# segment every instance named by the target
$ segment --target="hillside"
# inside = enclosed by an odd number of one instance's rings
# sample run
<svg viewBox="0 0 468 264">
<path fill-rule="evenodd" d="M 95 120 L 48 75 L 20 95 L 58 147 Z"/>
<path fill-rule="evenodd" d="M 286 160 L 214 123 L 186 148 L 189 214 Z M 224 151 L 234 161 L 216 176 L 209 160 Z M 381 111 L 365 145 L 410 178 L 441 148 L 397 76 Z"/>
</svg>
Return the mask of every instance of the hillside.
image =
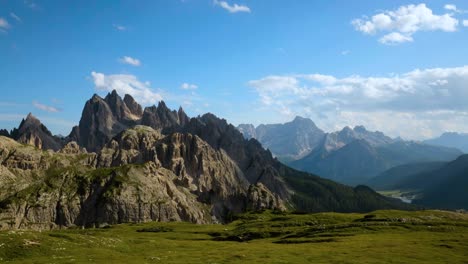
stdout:
<svg viewBox="0 0 468 264">
<path fill-rule="evenodd" d="M 468 155 L 464 155 L 451 162 L 446 163 L 446 164 L 438 169 L 432 171 L 420 173 L 409 177 L 396 186 L 397 188 L 402 189 L 416 188 L 422 190 L 422 197 L 414 201 L 414 203 L 434 208 L 457 209 L 464 209 L 468 210 Z"/>
<path fill-rule="evenodd" d="M 426 162 L 422 163 L 414 163 L 406 164 L 394 167 L 387 170 L 381 173 L 375 177 L 370 179 L 366 184 L 377 190 L 392 190 L 396 189 L 396 186 L 413 175 L 426 172 L 432 171 L 441 167 L 447 163 L 445 162 Z"/>
</svg>

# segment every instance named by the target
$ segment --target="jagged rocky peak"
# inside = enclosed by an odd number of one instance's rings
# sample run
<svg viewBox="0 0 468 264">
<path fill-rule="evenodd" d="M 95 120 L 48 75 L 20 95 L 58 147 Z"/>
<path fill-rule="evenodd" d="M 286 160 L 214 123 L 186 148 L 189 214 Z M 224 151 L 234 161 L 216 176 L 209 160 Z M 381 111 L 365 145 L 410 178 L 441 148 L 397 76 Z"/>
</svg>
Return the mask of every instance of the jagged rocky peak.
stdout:
<svg viewBox="0 0 468 264">
<path fill-rule="evenodd" d="M 137 125 L 142 117 L 141 107 L 130 95 L 126 95 L 123 101 L 119 94 L 114 90 L 103 99 L 95 93 L 92 98 L 85 103 L 82 114 L 78 127 L 74 127 L 69 137 L 71 141 L 76 141 L 80 146 L 84 147 L 89 151 L 97 151 L 103 147 L 111 138 L 127 128 Z"/>
<path fill-rule="evenodd" d="M 18 128 L 12 129 L 11 137 L 20 143 L 32 145 L 40 149 L 51 149 L 56 151 L 60 149 L 62 145 L 62 141 L 60 138 L 53 136 L 51 132 L 41 123 L 41 121 L 34 116 L 30 112 L 26 118 L 22 120 Z"/>
<path fill-rule="evenodd" d="M 0 129 L 0 136 L 10 137 L 10 134 L 8 130 L 4 129 Z"/>
<path fill-rule="evenodd" d="M 106 101 L 116 119 L 120 121 L 127 120 L 137 120 L 141 118 L 142 114 L 141 108 L 129 94 L 125 95 L 126 100 L 131 106 L 134 111 L 132 111 L 125 101 L 117 94 L 116 90 L 111 91 L 113 92 L 108 93 L 104 100 Z"/>
<path fill-rule="evenodd" d="M 190 122 L 190 119 L 185 112 L 181 106 L 180 106 L 178 110 L 178 112 L 179 122 L 181 126 L 184 126 Z"/>
<path fill-rule="evenodd" d="M 179 129 L 189 122 L 189 119 L 181 107 L 179 111 L 171 110 L 167 107 L 164 101 L 160 101 L 157 106 L 146 107 L 144 111 L 141 123 L 143 125 L 149 126 L 155 129 L 164 129 L 172 131 Z"/>
<path fill-rule="evenodd" d="M 124 99 L 125 104 L 133 115 L 141 117 L 143 114 L 143 110 L 140 104 L 137 103 L 131 95 L 125 94 Z"/>
</svg>

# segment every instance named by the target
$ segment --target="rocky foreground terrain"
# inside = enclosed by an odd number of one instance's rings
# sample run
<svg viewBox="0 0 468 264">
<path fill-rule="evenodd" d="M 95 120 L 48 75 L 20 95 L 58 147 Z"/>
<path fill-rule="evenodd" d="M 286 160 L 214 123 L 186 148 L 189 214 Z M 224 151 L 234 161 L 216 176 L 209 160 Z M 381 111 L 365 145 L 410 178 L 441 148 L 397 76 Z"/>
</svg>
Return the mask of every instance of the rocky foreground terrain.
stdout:
<svg viewBox="0 0 468 264">
<path fill-rule="evenodd" d="M 0 139 L 0 229 L 49 229 L 74 226 L 89 227 L 128 222 L 167 221 L 187 221 L 198 223 L 227 222 L 234 214 L 265 209 L 281 210 L 361 212 L 379 209 L 411 209 L 412 207 L 382 196 L 364 186 L 352 188 L 309 174 L 294 170 L 280 163 L 254 139 L 246 140 L 235 127 L 211 114 L 190 118 L 182 110 L 172 111 L 162 102 L 158 105 L 143 109 L 128 94 L 123 99 L 114 91 L 104 98 L 94 95 L 85 105 L 79 125 L 66 138 L 54 137 L 41 122 L 31 114 L 21 122 L 20 127 L 10 132 L 4 130 Z"/>
</svg>

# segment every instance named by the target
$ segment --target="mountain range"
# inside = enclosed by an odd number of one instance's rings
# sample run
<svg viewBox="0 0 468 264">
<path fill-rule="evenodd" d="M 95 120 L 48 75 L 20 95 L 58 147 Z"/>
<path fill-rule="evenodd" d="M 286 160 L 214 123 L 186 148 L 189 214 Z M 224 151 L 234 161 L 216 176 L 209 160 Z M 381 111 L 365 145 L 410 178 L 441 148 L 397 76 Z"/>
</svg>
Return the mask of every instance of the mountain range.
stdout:
<svg viewBox="0 0 468 264">
<path fill-rule="evenodd" d="M 445 133 L 444 133 L 440 136 L 439 137 L 423 141 L 424 143 L 428 144 L 441 146 L 452 147 L 457 148 L 461 150 L 465 153 L 468 153 L 468 133 L 447 132 Z"/>
<path fill-rule="evenodd" d="M 87 227 L 126 222 L 165 221 L 189 221 L 199 223 L 226 222 L 230 215 L 251 210 L 293 210 L 307 212 L 331 211 L 350 212 L 364 212 L 379 209 L 410 209 L 414 207 L 380 195 L 365 186 L 350 187 L 287 167 L 281 163 L 255 139 L 246 140 L 234 126 L 210 113 L 190 119 L 180 107 L 178 111 L 169 109 L 162 100 L 157 106 L 143 108 L 128 94 L 122 99 L 114 90 L 104 98 L 95 95 L 85 103 L 79 124 L 65 137 L 54 136 L 40 121 L 31 114 L 21 121 L 20 126 L 10 132 L 3 130 L 0 140 L 0 229 L 15 228 L 47 229 L 51 228 L 77 226 Z M 309 146 L 315 145 L 312 139 Z"/>
<path fill-rule="evenodd" d="M 455 159 L 463 153 L 459 149 L 448 147 L 431 145 L 424 143 L 399 139 L 393 139 L 378 131 L 374 132 L 368 131 L 364 126 L 357 126 L 353 128 L 345 127 L 340 131 L 329 133 L 325 133 L 321 130 L 309 119 L 296 117 L 292 122 L 272 125 L 261 125 L 254 129 L 251 125 L 242 125 L 237 128 L 247 137 L 255 137 L 278 158 L 294 168 L 316 174 L 343 183 L 353 185 L 366 183 L 371 178 L 393 167 L 405 164 L 419 162 L 450 161 Z M 262 134 L 269 134 L 268 138 L 259 135 L 258 131 L 268 130 Z M 287 134 L 281 131 L 290 131 Z"/>
</svg>

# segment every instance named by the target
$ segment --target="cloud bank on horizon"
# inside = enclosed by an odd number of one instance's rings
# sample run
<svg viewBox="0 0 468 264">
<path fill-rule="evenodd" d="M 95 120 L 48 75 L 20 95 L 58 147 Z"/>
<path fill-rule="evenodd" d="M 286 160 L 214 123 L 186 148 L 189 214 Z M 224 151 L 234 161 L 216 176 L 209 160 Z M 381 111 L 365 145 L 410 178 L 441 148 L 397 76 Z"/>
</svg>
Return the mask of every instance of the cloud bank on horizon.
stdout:
<svg viewBox="0 0 468 264">
<path fill-rule="evenodd" d="M 329 130 L 334 130 L 349 124 L 357 125 L 361 124 L 374 128 L 384 127 L 387 133 L 413 139 L 421 136 L 426 137 L 432 137 L 445 131 L 468 130 L 468 105 L 465 101 L 468 97 L 468 66 L 452 68 L 435 68 L 422 70 L 418 69 L 400 75 L 378 76 L 364 76 L 354 75 L 342 78 L 329 75 L 317 74 L 272 75 L 256 80 L 252 80 L 247 83 L 257 92 L 263 107 L 292 119 L 295 115 L 304 115 L 312 118 Z"/>
</svg>

